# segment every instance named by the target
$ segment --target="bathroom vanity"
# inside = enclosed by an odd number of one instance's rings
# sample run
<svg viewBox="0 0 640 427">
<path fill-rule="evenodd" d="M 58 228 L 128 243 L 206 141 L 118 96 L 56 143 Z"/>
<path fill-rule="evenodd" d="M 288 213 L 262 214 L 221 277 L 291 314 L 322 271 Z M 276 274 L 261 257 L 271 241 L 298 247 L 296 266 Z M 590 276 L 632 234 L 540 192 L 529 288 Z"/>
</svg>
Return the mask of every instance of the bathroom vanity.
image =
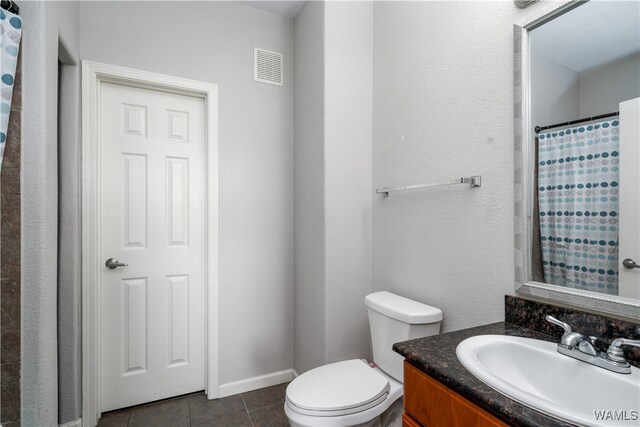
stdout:
<svg viewBox="0 0 640 427">
<path fill-rule="evenodd" d="M 404 370 L 405 388 L 403 425 L 410 427 L 426 426 L 430 427 L 443 425 L 450 426 L 456 425 L 463 426 L 501 427 L 508 425 L 497 418 L 436 380 L 410 363 L 405 361 Z"/>
<path fill-rule="evenodd" d="M 552 417 L 517 402 L 493 389 L 477 378 L 463 366 L 456 355 L 456 349 L 461 342 L 468 338 L 480 335 L 500 335 L 535 339 L 555 343 L 559 342 L 562 330 L 544 320 L 544 312 L 566 320 L 573 324 L 577 330 L 599 337 L 598 348 L 605 348 L 612 339 L 625 336 L 637 339 L 640 329 L 637 323 L 613 319 L 507 295 L 505 302 L 505 321 L 394 344 L 394 350 L 405 358 L 403 426 L 413 427 L 492 426 L 544 426 L 565 427 L 575 425 Z M 625 353 L 630 363 L 637 366 L 640 359 L 638 349 L 627 349 Z"/>
<path fill-rule="evenodd" d="M 510 323 L 501 322 L 434 336 L 422 338 L 395 344 L 393 349 L 405 358 L 405 385 L 403 425 L 412 427 L 416 426 L 431 427 L 472 426 L 503 426 L 512 425 L 532 427 L 542 426 L 566 427 L 572 425 L 554 419 L 521 404 L 499 393 L 475 377 L 458 360 L 456 354 L 456 346 L 466 338 L 481 335 L 505 335 L 541 339 L 547 341 L 556 341 L 555 337 L 536 332 Z"/>
</svg>

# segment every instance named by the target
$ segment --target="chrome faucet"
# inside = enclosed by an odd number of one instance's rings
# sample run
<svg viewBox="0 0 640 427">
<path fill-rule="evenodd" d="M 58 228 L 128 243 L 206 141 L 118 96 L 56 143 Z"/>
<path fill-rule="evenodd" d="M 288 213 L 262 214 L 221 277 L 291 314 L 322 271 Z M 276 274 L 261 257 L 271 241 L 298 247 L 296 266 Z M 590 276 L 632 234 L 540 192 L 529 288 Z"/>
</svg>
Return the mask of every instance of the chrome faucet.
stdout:
<svg viewBox="0 0 640 427">
<path fill-rule="evenodd" d="M 632 369 L 625 358 L 621 346 L 626 345 L 640 347 L 640 340 L 632 340 L 621 338 L 615 339 L 610 345 L 606 352 L 601 352 L 597 350 L 595 346 L 596 338 L 592 336 L 588 337 L 580 333 L 573 331 L 570 325 L 551 316 L 547 315 L 545 319 L 550 322 L 563 328 L 565 330 L 557 349 L 559 353 L 585 362 L 617 373 L 630 374 Z"/>
<path fill-rule="evenodd" d="M 564 349 L 572 351 L 578 351 L 593 356 L 597 356 L 597 351 L 594 346 L 596 339 L 595 337 L 587 337 L 580 333 L 572 331 L 571 326 L 551 316 L 547 315 L 546 320 L 563 328 L 565 332 L 561 338 L 561 341 L 558 345 Z"/>
</svg>

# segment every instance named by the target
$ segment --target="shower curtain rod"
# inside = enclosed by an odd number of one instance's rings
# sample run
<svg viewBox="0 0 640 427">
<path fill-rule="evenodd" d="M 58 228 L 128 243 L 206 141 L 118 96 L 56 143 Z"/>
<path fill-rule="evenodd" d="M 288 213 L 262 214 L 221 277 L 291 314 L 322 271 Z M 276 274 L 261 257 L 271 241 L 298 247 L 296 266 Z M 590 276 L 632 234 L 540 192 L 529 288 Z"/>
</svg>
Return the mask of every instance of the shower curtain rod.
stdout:
<svg viewBox="0 0 640 427">
<path fill-rule="evenodd" d="M 536 125 L 535 132 L 538 133 L 541 131 L 558 127 L 575 124 L 595 120 L 602 119 L 619 115 L 619 111 L 614 112 L 580 119 L 555 124 L 541 127 Z"/>
<path fill-rule="evenodd" d="M 1 8 L 6 10 L 14 14 L 18 15 L 19 13 L 19 8 L 17 4 L 11 0 L 1 0 L 0 5 Z"/>
</svg>

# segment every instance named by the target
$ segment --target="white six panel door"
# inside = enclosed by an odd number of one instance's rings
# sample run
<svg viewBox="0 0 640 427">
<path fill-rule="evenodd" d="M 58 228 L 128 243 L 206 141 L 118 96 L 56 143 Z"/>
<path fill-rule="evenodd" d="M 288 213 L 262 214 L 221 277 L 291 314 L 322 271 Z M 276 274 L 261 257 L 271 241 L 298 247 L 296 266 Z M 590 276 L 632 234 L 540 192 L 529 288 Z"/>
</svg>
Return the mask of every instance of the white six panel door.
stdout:
<svg viewBox="0 0 640 427">
<path fill-rule="evenodd" d="M 204 99 L 139 88 L 103 83 L 101 87 L 100 124 L 100 206 L 101 259 L 115 258 L 129 266 L 112 269 L 101 266 L 101 411 L 107 411 L 204 389 L 205 325 L 205 200 Z"/>
</svg>

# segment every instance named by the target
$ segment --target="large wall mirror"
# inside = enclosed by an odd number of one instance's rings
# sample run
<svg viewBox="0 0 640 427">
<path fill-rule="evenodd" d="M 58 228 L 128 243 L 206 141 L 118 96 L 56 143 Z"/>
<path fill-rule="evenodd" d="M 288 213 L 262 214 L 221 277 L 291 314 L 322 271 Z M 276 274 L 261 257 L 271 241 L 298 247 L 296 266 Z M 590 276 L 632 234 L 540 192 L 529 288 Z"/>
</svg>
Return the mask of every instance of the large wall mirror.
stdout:
<svg viewBox="0 0 640 427">
<path fill-rule="evenodd" d="M 634 318 L 640 317 L 640 1 L 570 1 L 548 6 L 526 22 L 515 26 L 516 207 L 516 292 Z"/>
</svg>

